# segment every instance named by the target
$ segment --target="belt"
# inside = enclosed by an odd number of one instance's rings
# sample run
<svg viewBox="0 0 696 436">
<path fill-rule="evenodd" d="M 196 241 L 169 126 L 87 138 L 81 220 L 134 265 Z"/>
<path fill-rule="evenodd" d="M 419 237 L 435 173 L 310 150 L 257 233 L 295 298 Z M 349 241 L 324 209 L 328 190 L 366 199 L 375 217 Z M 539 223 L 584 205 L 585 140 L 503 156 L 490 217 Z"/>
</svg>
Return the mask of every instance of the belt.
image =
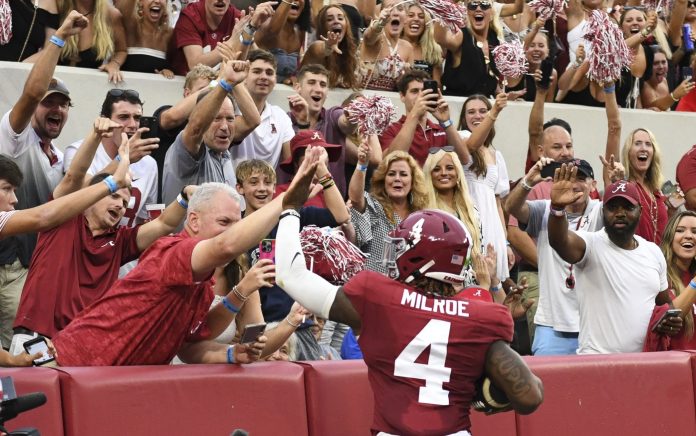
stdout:
<svg viewBox="0 0 696 436">
<path fill-rule="evenodd" d="M 33 336 L 36 332 L 33 331 L 23 327 L 14 327 L 13 330 L 14 334 L 22 334 L 29 335 Z"/>
</svg>

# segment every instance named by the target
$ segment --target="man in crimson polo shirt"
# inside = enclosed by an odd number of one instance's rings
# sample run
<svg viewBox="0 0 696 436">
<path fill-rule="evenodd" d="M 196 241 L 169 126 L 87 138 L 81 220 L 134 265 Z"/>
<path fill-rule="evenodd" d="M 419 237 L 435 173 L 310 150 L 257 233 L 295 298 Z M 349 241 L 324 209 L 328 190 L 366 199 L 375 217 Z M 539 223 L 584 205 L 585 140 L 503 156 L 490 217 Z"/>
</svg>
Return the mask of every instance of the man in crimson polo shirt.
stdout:
<svg viewBox="0 0 696 436">
<path fill-rule="evenodd" d="M 470 158 L 469 152 L 450 118 L 450 114 L 448 105 L 442 96 L 423 89 L 423 81 L 431 79 L 428 74 L 419 70 L 412 70 L 400 79 L 398 85 L 401 100 L 405 106 L 406 114 L 387 128 L 379 138 L 385 156 L 392 151 L 400 150 L 407 152 L 416 159 L 421 166 L 425 163 L 430 147 L 454 146 L 457 153 L 462 163 L 468 162 Z M 432 114 L 439 123 L 438 125 L 428 119 L 428 113 Z"/>
</svg>

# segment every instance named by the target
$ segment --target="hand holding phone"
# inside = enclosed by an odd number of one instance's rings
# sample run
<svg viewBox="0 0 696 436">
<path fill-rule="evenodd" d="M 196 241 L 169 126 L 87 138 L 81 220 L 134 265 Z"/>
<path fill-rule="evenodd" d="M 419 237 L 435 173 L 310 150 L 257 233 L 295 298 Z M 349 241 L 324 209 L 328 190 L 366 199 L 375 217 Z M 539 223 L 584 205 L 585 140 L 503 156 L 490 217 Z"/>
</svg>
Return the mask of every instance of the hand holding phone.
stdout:
<svg viewBox="0 0 696 436">
<path fill-rule="evenodd" d="M 538 83 L 539 87 L 547 90 L 550 84 L 553 70 L 553 62 L 549 57 L 543 59 L 540 66 L 541 72 L 541 78 Z"/>
<path fill-rule="evenodd" d="M 23 344 L 25 350 L 31 357 L 35 354 L 41 352 L 42 356 L 34 360 L 33 363 L 36 366 L 42 366 L 54 361 L 55 358 L 50 352 L 46 337 L 39 336 L 39 337 L 32 339 L 28 341 Z"/>
<path fill-rule="evenodd" d="M 423 83 L 423 90 L 424 90 L 428 89 L 432 91 L 430 95 L 434 95 L 439 96 L 438 89 L 438 82 L 434 80 L 424 80 Z"/>
<path fill-rule="evenodd" d="M 256 342 L 263 334 L 266 328 L 267 323 L 260 323 L 256 324 L 249 324 L 245 326 L 240 341 L 241 344 L 248 344 Z"/>
<path fill-rule="evenodd" d="M 139 128 L 145 127 L 149 129 L 148 131 L 141 134 L 141 138 L 144 139 L 154 138 L 158 137 L 158 126 L 157 119 L 154 117 L 141 116 L 139 123 Z"/>
<path fill-rule="evenodd" d="M 668 320 L 679 318 L 682 312 L 681 309 L 668 309 L 654 325 L 653 324 L 652 332 L 674 334 L 676 334 L 680 329 L 675 329 L 675 327 L 667 324 L 671 324 Z"/>
</svg>

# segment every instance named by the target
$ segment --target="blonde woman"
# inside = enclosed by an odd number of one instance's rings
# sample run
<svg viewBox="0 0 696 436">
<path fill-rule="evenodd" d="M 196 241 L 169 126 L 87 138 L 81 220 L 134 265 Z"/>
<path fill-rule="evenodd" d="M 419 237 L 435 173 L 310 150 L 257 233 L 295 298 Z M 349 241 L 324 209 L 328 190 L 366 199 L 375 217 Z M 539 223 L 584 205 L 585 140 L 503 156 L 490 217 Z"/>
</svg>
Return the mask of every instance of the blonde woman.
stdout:
<svg viewBox="0 0 696 436">
<path fill-rule="evenodd" d="M 128 58 L 121 68 L 126 71 L 161 74 L 170 79 L 175 75 L 169 67 L 166 54 L 174 29 L 170 26 L 171 4 L 170 0 L 121 0 L 116 4 L 122 15 L 127 38 Z"/>
<path fill-rule="evenodd" d="M 435 40 L 431 16 L 417 4 L 410 4 L 407 10 L 406 22 L 402 32 L 402 38 L 411 43 L 413 50 L 412 58 L 414 59 L 412 67 L 426 71 L 431 77 L 439 83 L 442 75 L 442 67 L 443 55 L 442 48 Z"/>
<path fill-rule="evenodd" d="M 125 62 L 127 54 L 127 46 L 125 32 L 121 13 L 106 0 L 88 0 L 84 1 L 72 0 L 65 0 L 58 5 L 62 22 L 72 10 L 76 10 L 87 18 L 88 24 L 80 33 L 67 39 L 61 53 L 60 64 L 88 68 L 96 68 L 107 73 L 109 82 L 118 83 L 123 81 L 121 67 Z"/>
<path fill-rule="evenodd" d="M 371 182 L 370 192 L 365 192 L 365 178 L 370 149 L 366 143 L 362 143 L 358 152 L 358 165 L 351 179 L 349 189 L 349 198 L 352 204 L 351 216 L 356 232 L 357 244 L 364 252 L 369 254 L 366 264 L 366 269 L 387 274 L 387 268 L 381 264 L 385 243 L 385 239 L 393 229 L 412 212 L 426 208 L 428 200 L 427 190 L 423 173 L 414 158 L 404 151 L 395 151 L 386 155 L 374 172 Z"/>
</svg>

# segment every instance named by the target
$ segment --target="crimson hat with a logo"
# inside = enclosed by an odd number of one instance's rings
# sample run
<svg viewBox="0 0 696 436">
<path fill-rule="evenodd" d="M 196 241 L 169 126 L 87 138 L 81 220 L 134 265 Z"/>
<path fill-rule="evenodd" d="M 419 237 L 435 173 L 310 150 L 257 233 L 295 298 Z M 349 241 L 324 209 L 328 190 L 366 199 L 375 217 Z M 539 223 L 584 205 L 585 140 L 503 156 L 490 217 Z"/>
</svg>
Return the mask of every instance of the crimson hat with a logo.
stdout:
<svg viewBox="0 0 696 436">
<path fill-rule="evenodd" d="M 624 180 L 620 180 L 613 183 L 606 188 L 603 199 L 603 203 L 606 204 L 613 199 L 618 197 L 623 198 L 630 202 L 632 205 L 636 205 L 640 204 L 640 199 L 638 189 L 635 183 Z"/>
<path fill-rule="evenodd" d="M 314 130 L 301 130 L 290 140 L 291 153 L 290 157 L 279 164 L 280 168 L 289 173 L 292 174 L 296 171 L 293 166 L 293 162 L 300 152 L 304 153 L 305 149 L 310 146 L 321 146 L 325 148 L 328 154 L 329 162 L 335 162 L 340 158 L 342 145 L 328 144 L 325 140 L 321 132 Z"/>
</svg>

